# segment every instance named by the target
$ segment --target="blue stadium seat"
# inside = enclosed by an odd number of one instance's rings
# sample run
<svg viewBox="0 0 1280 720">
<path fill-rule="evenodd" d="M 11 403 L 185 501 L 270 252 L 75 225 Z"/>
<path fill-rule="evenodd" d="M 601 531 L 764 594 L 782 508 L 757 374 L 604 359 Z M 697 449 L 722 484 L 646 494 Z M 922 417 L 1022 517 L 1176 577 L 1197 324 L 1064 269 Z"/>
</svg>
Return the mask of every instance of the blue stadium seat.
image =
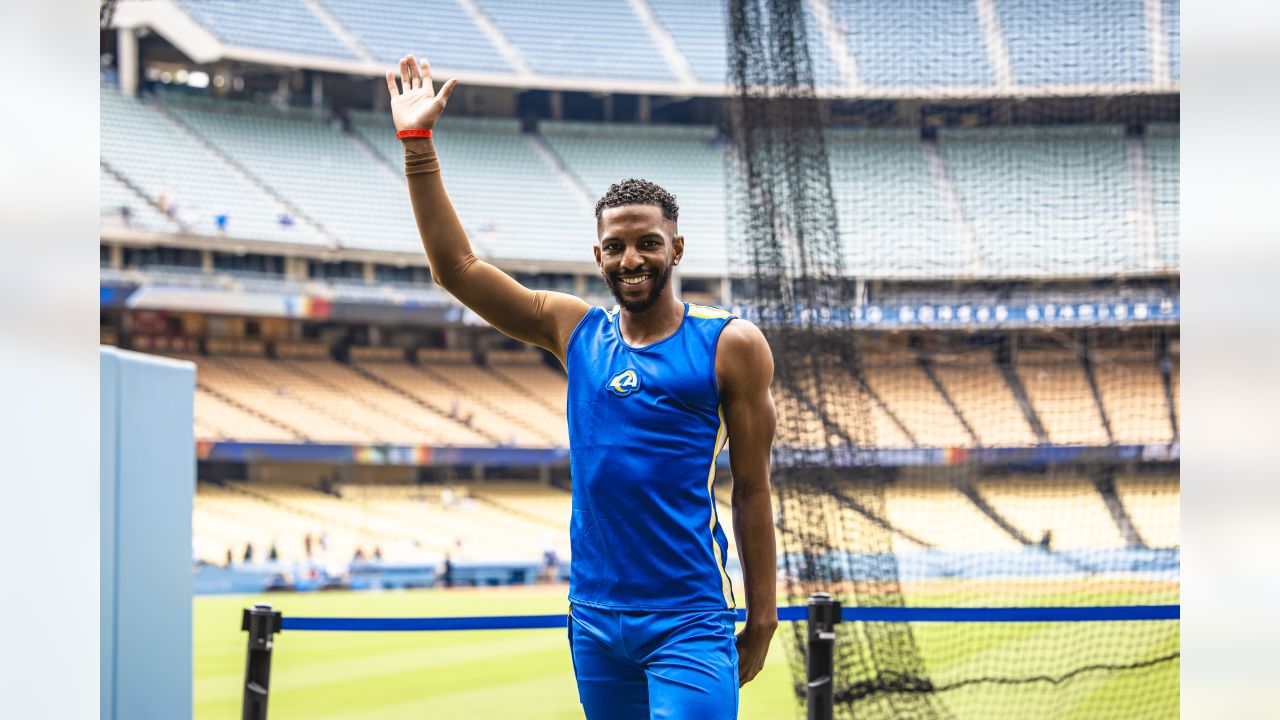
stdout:
<svg viewBox="0 0 1280 720">
<path fill-rule="evenodd" d="M 917 130 L 872 130 L 831 129 L 827 133 L 832 185 L 846 270 L 861 277 L 958 275 L 968 262 L 959 233 L 933 178 Z"/>
<path fill-rule="evenodd" d="M 179 5 L 197 21 L 228 45 L 355 60 L 359 57 L 338 37 L 300 0 L 257 0 L 253 2 L 238 0 L 179 0 Z"/>
<path fill-rule="evenodd" d="M 715 142 L 716 129 L 709 126 L 634 125 L 564 122 L 546 122 L 540 126 L 548 144 L 595 197 L 602 196 L 611 184 L 631 177 L 651 180 L 674 194 L 680 207 L 679 232 L 686 237 L 686 252 L 682 269 L 720 273 L 727 269 L 725 171 L 725 156 L 722 146 Z M 580 223 L 595 240 L 594 216 L 589 212 Z"/>
<path fill-rule="evenodd" d="M 472 19 L 455 0 L 387 0 L 374 4 L 360 0 L 317 0 L 379 61 L 394 64 L 404 55 L 411 52 L 421 59 L 428 59 L 434 67 L 445 70 L 465 70 L 504 73 L 515 72 Z"/>
<path fill-rule="evenodd" d="M 590 209 L 535 150 L 529 139 L 521 134 L 516 120 L 470 118 L 447 114 L 441 119 L 435 139 L 448 192 L 477 252 L 488 258 L 589 262 L 595 238 Z M 399 168 L 403 162 L 403 150 L 386 113 L 352 113 L 352 130 L 372 146 L 390 163 Z M 407 206 L 407 198 L 396 197 L 397 201 Z"/>
<path fill-rule="evenodd" d="M 174 98 L 169 110 L 263 183 L 327 231 L 344 247 L 419 252 L 421 247 L 399 168 L 382 164 L 345 135 L 336 122 L 307 110 L 278 111 L 273 108 L 228 101 L 209 103 L 181 102 Z"/>
<path fill-rule="evenodd" d="M 534 72 L 545 76 L 644 81 L 675 81 L 667 63 L 625 0 L 571 0 L 553 3 L 531 3 L 524 0 L 479 0 L 478 5 L 520 51 Z"/>
<path fill-rule="evenodd" d="M 1040 277 L 1109 274 L 1149 271 L 1138 241 L 1137 205 L 1122 126 L 1074 126 L 942 130 L 939 134 L 941 151 L 965 214 L 972 225 L 985 273 L 994 275 Z"/>
<path fill-rule="evenodd" d="M 1143 0 L 1098 0 L 1091 2 L 1044 2 L 1040 0 L 994 0 L 1010 56 L 1015 83 L 1025 85 L 1145 83 L 1151 81 L 1151 66 Z"/>
<path fill-rule="evenodd" d="M 214 219 L 221 213 L 229 216 L 225 236 L 289 243 L 323 244 L 325 239 L 304 221 L 286 227 L 277 222 L 286 209 L 243 176 L 223 158 L 151 104 L 123 96 L 113 87 L 102 85 L 100 95 L 102 159 L 155 202 L 162 196 L 177 206 L 176 216 L 195 233 L 211 237 L 220 235 Z"/>
<path fill-rule="evenodd" d="M 978 86 L 994 84 L 994 78 L 986 53 L 986 46 L 974 3 L 951 0 L 898 0 L 894 2 L 870 2 L 832 3 L 831 7 L 836 16 L 864 83 L 875 86 Z"/>
<path fill-rule="evenodd" d="M 725 83 L 728 77 L 728 67 L 726 57 L 726 31 L 727 25 L 724 2 L 689 2 L 685 0 L 649 0 L 649 4 L 657 20 L 672 37 L 694 71 L 696 78 L 701 82 L 717 84 Z"/>
</svg>

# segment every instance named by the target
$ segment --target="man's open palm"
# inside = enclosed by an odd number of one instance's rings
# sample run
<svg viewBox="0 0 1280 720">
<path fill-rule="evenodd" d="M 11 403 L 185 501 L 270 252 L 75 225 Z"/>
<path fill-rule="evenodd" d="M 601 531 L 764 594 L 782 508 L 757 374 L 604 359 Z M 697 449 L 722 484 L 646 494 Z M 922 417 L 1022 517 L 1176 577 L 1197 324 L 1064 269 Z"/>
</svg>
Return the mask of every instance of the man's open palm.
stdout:
<svg viewBox="0 0 1280 720">
<path fill-rule="evenodd" d="M 406 129 L 431 129 L 443 111 L 448 99 L 457 83 L 456 79 L 449 79 L 437 95 L 434 91 L 428 62 L 424 60 L 419 64 L 414 55 L 410 54 L 399 61 L 400 88 L 397 84 L 394 71 L 386 72 L 386 79 L 391 98 L 391 108 L 395 127 L 398 131 Z"/>
</svg>

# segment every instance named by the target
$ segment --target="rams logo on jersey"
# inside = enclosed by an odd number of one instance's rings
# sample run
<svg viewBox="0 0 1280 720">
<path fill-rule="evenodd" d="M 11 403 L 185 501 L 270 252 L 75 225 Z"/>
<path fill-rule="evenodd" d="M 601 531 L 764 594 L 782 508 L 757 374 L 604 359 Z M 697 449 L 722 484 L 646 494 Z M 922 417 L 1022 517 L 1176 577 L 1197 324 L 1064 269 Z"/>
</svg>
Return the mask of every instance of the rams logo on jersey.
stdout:
<svg viewBox="0 0 1280 720">
<path fill-rule="evenodd" d="M 614 394 L 625 397 L 640 388 L 640 381 L 638 375 L 634 369 L 628 369 L 615 375 L 608 383 L 608 387 Z"/>
</svg>

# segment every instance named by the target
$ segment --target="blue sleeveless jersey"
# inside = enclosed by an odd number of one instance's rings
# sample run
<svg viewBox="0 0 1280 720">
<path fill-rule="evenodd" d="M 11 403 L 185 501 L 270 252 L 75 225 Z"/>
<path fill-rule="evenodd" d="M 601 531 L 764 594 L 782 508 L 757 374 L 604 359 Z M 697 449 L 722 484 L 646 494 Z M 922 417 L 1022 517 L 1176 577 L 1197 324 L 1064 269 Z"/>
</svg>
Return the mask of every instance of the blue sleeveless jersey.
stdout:
<svg viewBox="0 0 1280 720">
<path fill-rule="evenodd" d="M 617 309 L 591 308 L 570 337 L 567 350 L 568 395 L 567 404 L 571 457 L 572 493 L 570 602 L 608 609 L 663 611 L 713 610 L 736 607 L 726 568 L 727 540 L 717 514 L 713 484 L 715 460 L 728 438 L 714 369 L 718 337 L 733 316 L 720 309 L 686 303 L 683 320 L 673 335 L 643 347 L 631 347 L 622 340 Z"/>
</svg>

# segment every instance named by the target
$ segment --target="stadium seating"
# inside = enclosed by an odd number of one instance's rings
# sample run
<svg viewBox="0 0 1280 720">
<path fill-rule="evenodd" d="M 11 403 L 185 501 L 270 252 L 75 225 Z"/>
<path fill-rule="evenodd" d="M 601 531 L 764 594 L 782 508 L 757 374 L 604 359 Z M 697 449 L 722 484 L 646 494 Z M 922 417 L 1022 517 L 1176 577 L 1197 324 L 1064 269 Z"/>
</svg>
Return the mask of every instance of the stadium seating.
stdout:
<svg viewBox="0 0 1280 720">
<path fill-rule="evenodd" d="M 529 3 L 522 0 L 479 0 L 477 4 L 519 50 L 535 73 L 550 77 L 596 78 L 601 80 L 676 81 L 665 60 L 625 0 L 575 0 L 553 3 Z"/>
<path fill-rule="evenodd" d="M 1094 369 L 1099 391 L 1116 441 L 1121 444 L 1134 443 L 1167 443 L 1173 440 L 1173 429 L 1170 419 L 1170 410 L 1159 368 L 1149 354 L 1145 357 L 1107 355 L 1099 353 Z"/>
<path fill-rule="evenodd" d="M 415 53 L 419 59 L 428 60 L 435 69 L 447 71 L 465 70 L 514 74 L 514 69 L 509 65 L 460 4 L 453 0 L 430 0 L 426 2 L 414 2 L 410 0 L 385 0 L 375 5 L 359 0 L 316 0 L 340 23 L 350 32 L 354 34 L 375 59 L 392 66 L 407 53 Z"/>
<path fill-rule="evenodd" d="M 972 224 L 985 274 L 1035 277 L 1085 275 L 1105 267 L 1108 274 L 1149 271 L 1138 241 L 1134 187 L 1124 141 L 1124 128 L 1117 126 L 1085 126 L 1079 127 L 948 129 L 939 132 L 940 147 L 965 214 Z"/>
<path fill-rule="evenodd" d="M 101 86 L 100 93 L 102 161 L 143 191 L 154 204 L 171 206 L 174 215 L 195 234 L 212 237 L 222 235 L 288 243 L 323 244 L 324 240 L 309 224 L 300 221 L 289 227 L 282 226 L 277 220 L 286 209 L 199 139 L 185 130 L 152 104 L 123 96 L 111 86 Z M 215 215 L 228 214 L 227 230 L 222 234 L 215 224 Z"/>
<path fill-rule="evenodd" d="M 725 158 L 722 147 L 716 143 L 716 130 L 708 126 L 650 126 L 595 123 L 546 122 L 540 128 L 548 144 L 576 177 L 582 182 L 594 197 L 601 197 L 612 184 L 631 177 L 649 179 L 675 194 L 680 207 L 679 232 L 686 237 L 685 257 L 681 267 L 690 271 L 723 272 L 727 267 L 726 229 Z M 580 222 L 567 224 L 566 229 L 595 237 L 593 218 L 588 213 Z"/>
<path fill-rule="evenodd" d="M 890 523 L 937 548 L 954 551 L 1015 549 L 1023 546 L 959 491 L 939 482 L 912 479 L 899 481 L 888 485 L 884 491 L 885 512 Z"/>
<path fill-rule="evenodd" d="M 974 3 L 949 0 L 900 0 L 892 3 L 831 2 L 830 6 L 856 63 L 862 83 L 873 86 L 918 86 L 922 85 L 965 86 L 993 85 L 995 80 L 987 58 L 985 43 Z"/>
<path fill-rule="evenodd" d="M 691 3 L 684 0 L 647 0 L 656 19 L 671 36 L 691 66 L 698 80 L 705 83 L 722 84 L 728 80 L 728 67 L 726 56 L 725 27 L 727 26 L 724 3 L 716 2 Z"/>
<path fill-rule="evenodd" d="M 569 494 L 565 491 L 529 483 L 497 482 L 445 486 L 429 485 L 341 485 L 336 496 L 308 486 L 274 483 L 235 483 L 224 486 L 201 482 L 197 486 L 193 531 L 199 556 L 207 562 L 223 564 L 228 548 L 239 563 L 246 543 L 253 543 L 256 560 L 263 561 L 272 542 L 277 546 L 280 562 L 290 564 L 307 559 L 304 536 L 312 534 L 312 562 L 345 565 L 359 548 L 369 557 L 377 547 L 387 562 L 439 562 L 447 551 L 455 561 L 503 561 L 538 559 L 545 549 L 554 549 L 561 558 L 568 559 Z M 326 548 L 318 544 L 323 534 Z"/>
<path fill-rule="evenodd" d="M 418 365 L 398 363 L 361 363 L 358 367 L 369 375 L 428 406 L 440 414 L 487 436 L 488 444 L 511 445 L 531 447 L 567 446 L 567 434 L 562 413 L 549 424 L 534 419 L 541 417 L 545 422 L 546 411 L 500 378 L 470 362 L 455 362 L 443 361 L 420 355 Z"/>
<path fill-rule="evenodd" d="M 595 237 L 591 211 L 556 174 L 553 167 L 537 154 L 529 139 L 521 135 L 517 121 L 509 119 L 482 119 L 448 115 L 442 119 L 436 141 L 449 194 L 475 248 L 484 257 L 590 262 Z M 352 130 L 380 153 L 391 167 L 402 168 L 404 150 L 386 113 L 352 112 Z M 408 202 L 399 195 L 394 199 L 407 208 Z M 408 237 L 417 243 L 417 231 Z"/>
<path fill-rule="evenodd" d="M 1177 477 L 1157 477 L 1133 475 L 1121 475 L 1116 478 L 1116 491 L 1135 526 L 1147 546 L 1157 548 L 1180 547 L 1180 485 Z"/>
<path fill-rule="evenodd" d="M 1090 481 L 1082 478 L 1056 477 L 1013 477 L 979 482 L 974 485 L 994 510 L 1032 542 L 1039 542 L 1047 532 L 1052 532 L 1049 550 L 1070 550 L 1125 547 L 1125 541 L 1107 508 L 1103 497 Z"/>
<path fill-rule="evenodd" d="M 1175 82 L 1180 81 L 1180 0 L 1162 0 L 1163 19 L 1165 27 L 1170 65 L 1170 71 L 1171 79 Z"/>
<path fill-rule="evenodd" d="M 420 251 L 420 243 L 400 171 L 377 161 L 371 154 L 348 137 L 330 118 L 304 110 L 279 111 L 245 103 L 198 103 L 174 98 L 168 102 L 168 109 L 232 159 L 347 247 L 415 252 Z"/>
<path fill-rule="evenodd" d="M 100 168 L 100 210 L 102 225 L 106 227 L 123 227 L 148 232 L 175 233 L 179 231 L 178 225 L 171 219 L 162 214 L 145 198 L 128 186 L 105 168 Z M 123 209 L 128 207 L 128 219 L 126 220 Z"/>
<path fill-rule="evenodd" d="M 1015 82 L 1024 85 L 1108 84 L 1150 82 L 1151 66 L 1143 0 L 1110 0 L 1083 3 L 1077 2 L 1044 3 L 1037 0 L 994 0 L 1010 56 Z"/>
<path fill-rule="evenodd" d="M 228 440 L 274 442 L 297 442 L 300 438 L 289 429 L 265 419 L 255 412 L 198 386 L 195 397 L 196 437 L 202 440 Z M 182 359 L 195 360 L 190 355 Z"/>
<path fill-rule="evenodd" d="M 944 397 L 936 391 L 923 371 L 912 357 L 901 355 L 868 355 L 864 357 L 864 371 L 868 384 L 894 415 L 910 429 L 920 447 L 967 447 L 973 445 L 973 441 Z"/>
<path fill-rule="evenodd" d="M 1164 267 L 1175 270 L 1180 267 L 1180 217 L 1179 213 L 1180 171 L 1180 133 L 1178 125 L 1162 124 L 1151 124 L 1146 129 L 1146 148 L 1153 188 L 1153 203 L 1158 242 L 1159 258 Z"/>
<path fill-rule="evenodd" d="M 1154 269 L 1140 241 L 1137 198 L 1122 128 L 1106 126 L 941 130 L 939 167 L 914 130 L 830 129 L 827 134 L 834 197 L 846 271 L 865 277 L 1052 277 L 1142 272 L 1178 267 L 1178 126 L 1151 125 L 1146 138 L 1158 241 Z M 400 176 L 402 154 L 385 113 L 351 112 L 350 135 L 329 118 L 312 112 L 169 97 L 162 107 L 187 126 L 182 128 L 154 106 L 103 88 L 103 162 L 156 202 L 162 192 L 179 207 L 176 217 L 199 235 L 327 244 L 310 219 L 341 247 L 420 252 L 420 241 Z M 715 275 L 729 268 L 725 151 L 714 127 L 545 122 L 540 128 L 550 159 L 537 136 L 521 134 L 517 121 L 446 116 L 438 141 L 451 196 L 478 254 L 491 259 L 590 262 L 595 233 L 590 202 L 626 176 L 652 179 L 675 193 L 682 207 L 680 228 L 688 241 L 683 269 Z M 104 226 L 115 222 L 109 209 L 131 194 L 111 180 L 103 180 Z M 332 290 L 341 297 L 373 292 L 382 300 L 385 290 L 338 285 Z M 139 201 L 137 219 L 141 228 L 163 224 Z M 274 194 L 302 213 L 289 228 L 280 224 L 279 215 L 291 212 Z M 229 216 L 225 232 L 213 224 L 217 213 Z M 949 182 L 955 188 L 956 208 L 942 191 Z M 958 217 L 973 229 L 972 243 Z"/>
<path fill-rule="evenodd" d="M 933 358 L 933 369 L 957 409 L 973 430 L 980 444 L 989 447 L 1013 447 L 1036 445 L 1036 438 L 1016 400 L 998 369 L 989 356 L 977 358 L 944 356 Z"/>
<path fill-rule="evenodd" d="M 414 364 L 403 361 L 402 352 L 355 348 L 350 366 L 330 360 L 322 346 L 316 356 L 278 340 L 274 361 L 210 339 L 211 356 L 180 355 L 198 364 L 197 437 L 208 440 L 289 442 L 378 443 L 469 446 L 568 447 L 564 377 L 530 352 L 491 352 L 485 365 L 477 365 L 467 352 L 419 350 Z M 987 354 L 932 354 L 929 364 L 945 396 L 912 354 L 872 348 L 863 353 L 862 382 L 852 372 L 833 362 L 826 386 L 840 388 L 840 393 L 774 383 L 773 394 L 785 421 L 779 429 L 779 441 L 806 447 L 850 440 L 861 446 L 884 448 L 1028 447 L 1039 443 L 1002 372 Z M 1013 368 L 1052 444 L 1101 446 L 1110 442 L 1083 365 L 1073 352 L 1064 350 L 1022 349 Z M 1148 353 L 1095 351 L 1092 371 L 1116 444 L 1167 443 L 1174 439 L 1168 398 L 1159 369 Z M 1180 398 L 1179 364 L 1170 365 L 1174 419 Z M 824 426 L 823 415 L 836 425 Z"/>
<path fill-rule="evenodd" d="M 325 26 L 318 16 L 310 10 L 304 0 L 271 0 L 268 9 L 238 0 L 178 0 L 181 7 L 199 23 L 210 30 L 228 45 L 272 50 L 282 52 L 354 60 L 359 58 L 344 42 Z"/>
<path fill-rule="evenodd" d="M 1014 368 L 1051 442 L 1060 445 L 1105 445 L 1109 441 L 1082 365 L 1074 354 L 1061 351 L 1021 350 Z"/>
<path fill-rule="evenodd" d="M 827 133 L 832 185 L 847 270 L 859 276 L 931 276 L 960 274 L 972 260 L 963 249 L 961 237 L 934 179 L 916 130 L 871 130 L 831 129 Z"/>
<path fill-rule="evenodd" d="M 266 0 L 249 4 L 233 0 L 180 0 L 179 6 L 228 46 L 358 62 L 364 53 L 381 62 L 393 62 L 406 52 L 421 53 L 442 69 L 516 75 L 464 4 L 439 0 L 416 4 L 401 0 L 376 12 L 355 0 L 314 0 L 340 29 L 333 29 L 303 0 Z M 894 4 L 828 2 L 830 27 L 822 28 L 810 2 L 804 4 L 816 83 L 820 87 L 846 85 L 828 47 L 829 38 L 852 56 L 863 82 L 874 87 L 990 86 L 994 81 L 984 34 L 977 17 L 980 5 L 944 0 L 913 0 Z M 1144 0 L 1057 4 L 1048 8 L 1035 0 L 996 0 L 994 17 L 1009 55 L 1016 84 L 1058 86 L 1149 82 L 1152 75 Z M 675 80 L 659 48 L 626 0 L 533 4 L 510 0 L 477 0 L 478 13 L 494 24 L 537 76 L 643 82 Z M 647 0 L 659 27 L 671 36 L 701 83 L 722 84 L 727 74 L 725 47 L 727 22 L 722 3 L 682 3 L 677 0 Z M 1178 0 L 1161 0 L 1172 79 L 1180 77 L 1180 16 Z"/>
</svg>

